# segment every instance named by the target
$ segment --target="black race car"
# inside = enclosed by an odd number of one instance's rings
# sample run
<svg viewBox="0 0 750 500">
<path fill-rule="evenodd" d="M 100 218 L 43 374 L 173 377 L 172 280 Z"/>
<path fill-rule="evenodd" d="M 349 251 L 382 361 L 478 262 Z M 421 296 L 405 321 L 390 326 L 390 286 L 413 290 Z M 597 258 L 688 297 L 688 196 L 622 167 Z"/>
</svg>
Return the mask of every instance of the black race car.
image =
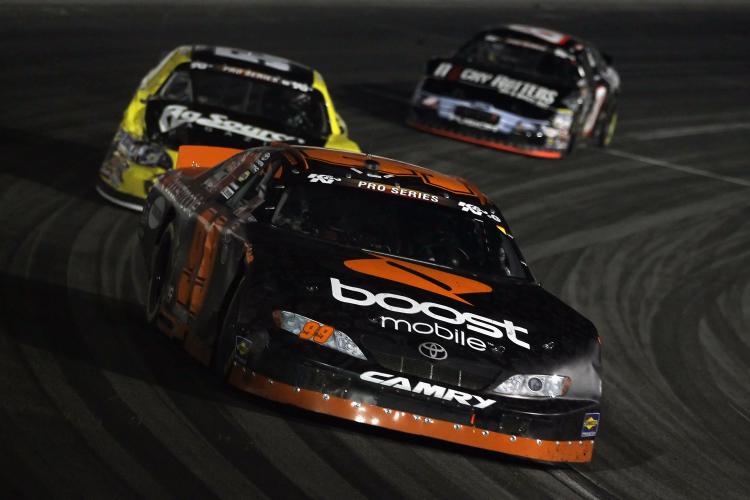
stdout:
<svg viewBox="0 0 750 500">
<path fill-rule="evenodd" d="M 611 59 L 583 40 L 542 28 L 512 24 L 480 32 L 457 51 L 453 57 L 428 61 L 426 74 L 415 90 L 407 123 L 418 129 L 444 136 L 494 148 L 542 158 L 560 158 L 583 141 L 606 147 L 612 139 L 617 119 L 617 99 L 620 89 L 620 77 L 611 64 Z"/>
<path fill-rule="evenodd" d="M 589 462 L 600 420 L 600 346 L 598 333 L 590 322 L 543 289 L 533 278 L 500 211 L 472 183 L 419 167 L 371 155 L 298 146 L 273 146 L 241 151 L 211 169 L 202 168 L 206 147 L 181 148 L 177 169 L 166 173 L 149 193 L 138 233 L 149 271 L 146 316 L 168 335 L 181 339 L 187 351 L 240 389 L 281 402 L 359 422 L 544 461 Z"/>
</svg>

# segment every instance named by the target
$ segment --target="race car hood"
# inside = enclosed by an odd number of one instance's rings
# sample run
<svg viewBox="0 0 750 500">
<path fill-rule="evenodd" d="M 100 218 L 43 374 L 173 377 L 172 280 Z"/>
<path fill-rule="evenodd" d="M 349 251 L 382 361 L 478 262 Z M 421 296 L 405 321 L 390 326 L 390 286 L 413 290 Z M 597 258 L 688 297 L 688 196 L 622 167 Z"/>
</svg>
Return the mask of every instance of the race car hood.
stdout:
<svg viewBox="0 0 750 500">
<path fill-rule="evenodd" d="M 192 103 L 184 103 L 162 100 L 153 100 L 148 103 L 146 114 L 147 130 L 152 137 L 172 149 L 178 149 L 180 145 L 205 145 L 245 149 L 275 142 L 283 142 L 316 146 L 323 146 L 326 139 L 307 135 L 303 137 L 284 130 L 280 126 L 267 119 L 245 115 L 220 108 Z"/>
<path fill-rule="evenodd" d="M 558 107 L 565 107 L 562 101 L 577 90 L 574 85 L 565 85 L 553 79 L 532 78 L 509 67 L 505 68 L 498 67 L 490 69 L 477 67 L 459 59 L 432 59 L 427 66 L 425 90 L 468 101 L 482 101 L 501 109 L 532 118 L 543 119 L 550 117 Z"/>
<path fill-rule="evenodd" d="M 388 370 L 439 380 L 475 390 L 488 390 L 514 374 L 561 374 L 570 376 L 574 381 L 568 394 L 571 398 L 598 399 L 600 392 L 598 334 L 590 322 L 535 283 L 513 279 L 478 277 L 425 263 L 293 237 L 278 247 L 271 258 L 279 265 L 272 272 L 282 282 L 273 288 L 284 291 L 274 301 L 274 308 L 298 314 L 342 331 L 355 341 L 368 358 Z"/>
</svg>

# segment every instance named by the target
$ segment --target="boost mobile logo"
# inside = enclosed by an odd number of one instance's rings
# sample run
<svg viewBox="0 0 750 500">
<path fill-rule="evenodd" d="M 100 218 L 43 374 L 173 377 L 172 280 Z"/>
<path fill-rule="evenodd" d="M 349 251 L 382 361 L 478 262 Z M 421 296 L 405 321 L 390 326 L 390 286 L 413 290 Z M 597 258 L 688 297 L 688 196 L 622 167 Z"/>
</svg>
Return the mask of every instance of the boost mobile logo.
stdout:
<svg viewBox="0 0 750 500">
<path fill-rule="evenodd" d="M 439 336 L 453 341 L 479 351 L 483 351 L 487 348 L 483 340 L 472 337 L 466 337 L 465 331 L 456 329 L 454 332 L 438 323 L 447 323 L 451 325 L 464 325 L 470 331 L 495 339 L 499 339 L 505 336 L 513 343 L 529 350 L 531 345 L 518 337 L 527 334 L 528 330 L 519 326 L 508 320 L 498 321 L 471 313 L 461 312 L 449 306 L 431 302 L 421 303 L 408 297 L 391 293 L 381 293 L 375 294 L 365 289 L 343 284 L 338 279 L 330 277 L 332 296 L 339 302 L 366 307 L 376 304 L 388 311 L 408 315 L 421 313 L 435 320 L 434 327 L 428 323 L 411 323 L 402 319 L 382 317 L 382 327 L 389 321 L 399 330 L 399 324 L 403 322 L 407 330 L 422 334 L 435 334 Z"/>
<path fill-rule="evenodd" d="M 459 296 L 463 294 L 488 293 L 492 291 L 491 287 L 481 282 L 422 265 L 376 254 L 370 254 L 376 258 L 368 259 L 345 260 L 344 265 L 350 269 L 365 274 L 411 286 L 444 296 L 471 306 L 471 303 Z"/>
</svg>

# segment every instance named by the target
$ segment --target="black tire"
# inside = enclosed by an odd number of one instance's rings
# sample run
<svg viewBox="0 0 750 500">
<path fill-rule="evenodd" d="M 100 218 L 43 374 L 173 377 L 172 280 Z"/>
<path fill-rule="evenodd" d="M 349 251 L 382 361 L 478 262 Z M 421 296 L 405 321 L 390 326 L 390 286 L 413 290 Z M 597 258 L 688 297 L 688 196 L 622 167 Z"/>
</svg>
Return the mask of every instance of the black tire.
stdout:
<svg viewBox="0 0 750 500">
<path fill-rule="evenodd" d="M 597 146 L 604 148 L 608 147 L 611 143 L 615 132 L 618 116 L 616 106 L 612 106 L 605 117 L 601 122 L 598 127 L 596 141 Z"/>
<path fill-rule="evenodd" d="M 150 260 L 150 271 L 145 301 L 146 319 L 149 324 L 154 324 L 166 297 L 167 289 L 167 281 L 171 269 L 174 235 L 174 227 L 171 222 L 164 231 L 153 249 Z"/>
</svg>

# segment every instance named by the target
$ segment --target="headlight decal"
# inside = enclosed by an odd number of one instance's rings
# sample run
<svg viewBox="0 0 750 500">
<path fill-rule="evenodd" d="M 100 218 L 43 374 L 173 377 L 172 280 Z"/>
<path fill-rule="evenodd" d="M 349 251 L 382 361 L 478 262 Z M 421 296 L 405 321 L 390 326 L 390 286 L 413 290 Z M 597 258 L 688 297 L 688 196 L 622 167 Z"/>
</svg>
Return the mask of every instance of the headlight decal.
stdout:
<svg viewBox="0 0 750 500">
<path fill-rule="evenodd" d="M 324 324 L 295 313 L 281 310 L 283 311 L 275 311 L 273 315 L 278 327 L 283 330 L 295 335 L 304 340 L 309 340 L 328 348 L 333 349 L 359 359 L 368 360 L 357 345 L 349 336 L 329 325 Z"/>
<path fill-rule="evenodd" d="M 571 379 L 568 376 L 532 374 L 526 375 L 517 374 L 510 377 L 493 389 L 493 392 L 501 395 L 515 397 L 546 398 L 552 398 L 562 396 L 567 393 L 571 383 Z"/>
<path fill-rule="evenodd" d="M 130 160 L 138 164 L 146 166 L 155 166 L 162 167 L 167 169 L 172 168 L 172 161 L 165 147 L 159 144 L 140 141 L 137 140 L 127 133 L 121 130 L 118 134 L 119 143 L 117 150 Z"/>
</svg>

